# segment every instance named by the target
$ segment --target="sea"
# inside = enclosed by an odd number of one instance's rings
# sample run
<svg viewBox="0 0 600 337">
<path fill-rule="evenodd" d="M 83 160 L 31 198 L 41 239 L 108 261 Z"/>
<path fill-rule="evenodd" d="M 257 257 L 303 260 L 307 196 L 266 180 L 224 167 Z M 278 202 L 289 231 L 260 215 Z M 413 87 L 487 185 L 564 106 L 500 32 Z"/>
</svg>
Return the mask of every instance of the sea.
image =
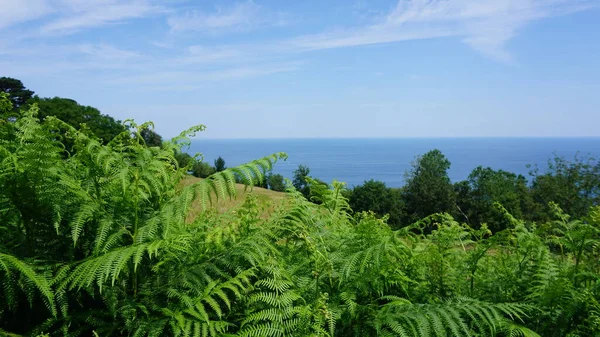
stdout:
<svg viewBox="0 0 600 337">
<path fill-rule="evenodd" d="M 360 185 L 371 179 L 382 181 L 389 187 L 400 187 L 404 184 L 405 174 L 417 156 L 434 149 L 440 150 L 452 164 L 448 175 L 453 182 L 465 180 L 474 168 L 480 166 L 500 169 L 529 177 L 529 172 L 537 166 L 543 172 L 548 166 L 548 161 L 558 155 L 572 161 L 576 157 L 590 157 L 600 159 L 600 137 L 588 138 L 401 138 L 369 139 L 194 139 L 188 151 L 192 154 L 199 152 L 203 154 L 205 160 L 211 164 L 219 156 L 224 159 L 228 167 L 239 165 L 278 152 L 288 153 L 288 160 L 275 163 L 273 171 L 291 179 L 294 171 L 300 165 L 309 166 L 311 176 L 330 182 L 336 180 L 346 182 L 349 187 Z"/>
</svg>

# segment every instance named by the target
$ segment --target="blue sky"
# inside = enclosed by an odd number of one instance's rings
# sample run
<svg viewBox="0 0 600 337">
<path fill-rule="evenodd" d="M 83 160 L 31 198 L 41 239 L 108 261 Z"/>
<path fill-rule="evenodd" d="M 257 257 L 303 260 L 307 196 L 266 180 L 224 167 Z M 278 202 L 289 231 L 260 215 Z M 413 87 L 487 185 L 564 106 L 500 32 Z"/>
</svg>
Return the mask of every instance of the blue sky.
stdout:
<svg viewBox="0 0 600 337">
<path fill-rule="evenodd" d="M 207 130 L 201 137 L 217 138 L 376 137 L 571 136 L 600 136 L 600 0 L 417 0 L 271 1 L 37 0 L 0 0 L 0 76 L 16 77 L 41 96 L 69 97 L 120 119 L 132 118 L 140 122 L 154 120 L 158 132 L 170 138 L 193 124 L 206 124 Z"/>
</svg>

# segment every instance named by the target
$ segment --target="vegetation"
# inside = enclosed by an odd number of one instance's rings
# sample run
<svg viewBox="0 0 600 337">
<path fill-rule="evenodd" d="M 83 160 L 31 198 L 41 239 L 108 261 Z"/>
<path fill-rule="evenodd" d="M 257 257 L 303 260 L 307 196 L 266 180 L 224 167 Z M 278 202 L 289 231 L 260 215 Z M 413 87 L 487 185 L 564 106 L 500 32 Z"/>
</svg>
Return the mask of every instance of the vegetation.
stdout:
<svg viewBox="0 0 600 337">
<path fill-rule="evenodd" d="M 218 172 L 224 171 L 227 167 L 226 168 L 225 160 L 221 157 L 219 156 L 216 160 L 215 158 L 214 165 L 215 171 Z"/>
<path fill-rule="evenodd" d="M 12 109 L 17 110 L 29 100 L 33 97 L 34 93 L 33 91 L 26 89 L 22 82 L 17 79 L 6 77 L 0 77 L 0 92 L 7 94 L 10 101 L 12 105 Z"/>
<path fill-rule="evenodd" d="M 53 116 L 70 125 L 78 129 L 84 126 L 83 130 L 99 139 L 104 143 L 108 143 L 112 139 L 126 130 L 125 126 L 120 122 L 107 115 L 103 115 L 98 109 L 88 106 L 79 105 L 75 100 L 57 97 L 51 98 L 41 98 L 37 96 L 28 100 L 26 104 L 36 104 L 39 110 L 37 116 L 41 121 L 47 117 Z M 150 129 L 144 129 L 145 132 Z"/>
<path fill-rule="evenodd" d="M 394 228 L 398 228 L 402 226 L 404 213 L 404 206 L 402 203 L 402 197 L 399 189 L 388 188 L 383 182 L 373 180 L 369 180 L 363 184 L 354 188 L 349 195 L 349 205 L 354 212 L 371 211 L 381 216 L 388 215 L 388 223 Z"/>
<path fill-rule="evenodd" d="M 418 205 L 417 200 L 434 212 L 395 230 L 388 225 L 388 216 L 351 210 L 343 183 L 324 184 L 299 171 L 313 203 L 291 186 L 286 200 L 268 214 L 262 213 L 257 195 L 251 192 L 239 208 L 224 213 L 213 210 L 216 205 L 239 194 L 238 180 L 250 187 L 264 184 L 265 174 L 286 154 L 278 153 L 250 163 L 211 174 L 205 179 L 189 180 L 188 171 L 199 162 L 191 156 L 183 168 L 177 160 L 194 133 L 204 128 L 197 126 L 158 146 L 147 146 L 142 132 L 152 125 L 127 122 L 128 129 L 105 144 L 98 138 L 50 115 L 40 122 L 37 104 L 15 114 L 6 94 L 0 96 L 0 258 L 0 332 L 7 335 L 98 336 L 567 336 L 594 336 L 600 332 L 599 278 L 600 274 L 600 206 L 590 206 L 582 217 L 571 218 L 553 201 L 546 206 L 548 220 L 538 224 L 516 218 L 510 196 L 520 191 L 520 177 L 479 168 L 463 188 L 478 200 L 469 210 L 470 220 L 452 216 L 457 205 L 432 197 L 456 198 L 445 173 L 450 164 L 438 151 L 418 159 L 408 178 L 414 180 L 397 196 Z M 384 199 L 370 198 L 373 193 L 387 193 L 385 185 L 369 181 L 363 189 L 355 189 L 354 201 L 384 205 Z M 490 224 L 469 225 L 479 215 Z M 406 212 L 408 205 L 401 205 L 407 217 L 415 217 L 422 212 Z M 492 196 L 509 204 L 490 203 L 485 196 Z M 64 142 L 69 142 L 76 151 L 66 154 Z M 491 206 L 494 216 L 486 218 Z M 436 212 L 440 206 L 449 212 Z"/>
<path fill-rule="evenodd" d="M 435 213 L 447 213 L 474 228 L 478 228 L 485 223 L 493 233 L 509 228 L 509 224 L 503 214 L 494 204 L 499 202 L 511 215 L 529 222 L 545 223 L 552 220 L 553 209 L 549 206 L 553 202 L 566 212 L 576 218 L 584 218 L 591 207 L 600 205 L 600 164 L 595 159 L 587 157 L 576 157 L 572 162 L 560 157 L 556 157 L 549 161 L 547 169 L 541 170 L 536 167 L 530 172 L 531 182 L 525 176 L 481 166 L 474 169 L 466 180 L 452 184 L 447 174 L 450 163 L 439 150 L 433 150 L 417 158 L 406 176 L 406 185 L 400 188 L 389 188 L 382 182 L 370 180 L 361 185 L 355 187 L 346 194 L 353 209 L 357 212 L 370 210 L 381 217 L 387 215 L 389 224 L 395 228 L 402 227 Z"/>
<path fill-rule="evenodd" d="M 286 185 L 284 179 L 284 178 L 281 174 L 277 174 L 269 173 L 266 176 L 266 187 L 274 191 L 282 192 L 286 190 Z"/>
<path fill-rule="evenodd" d="M 310 171 L 309 167 L 303 165 L 299 165 L 297 169 L 293 173 L 293 177 L 292 184 L 295 189 L 304 195 L 306 199 L 310 198 L 310 188 L 309 183 L 306 178 L 310 175 Z"/>
<path fill-rule="evenodd" d="M 0 285 L 0 336 L 503 336 L 595 336 L 600 334 L 600 165 L 590 158 L 577 158 L 572 163 L 562 158 L 551 159 L 547 170 L 532 169 L 532 180 L 507 172 L 478 166 L 465 181 L 452 184 L 446 174 L 451 164 L 438 149 L 416 158 L 402 188 L 388 188 L 384 183 L 371 180 L 350 190 L 336 180 L 330 185 L 311 177 L 309 167 L 299 166 L 291 183 L 272 171 L 273 164 L 287 156 L 280 152 L 238 167 L 227 168 L 221 156 L 211 165 L 186 153 L 190 137 L 205 127 L 196 126 L 167 142 L 153 130 L 153 124 L 120 123 L 94 109 L 65 98 L 38 98 L 18 80 L 4 78 L 0 80 Z M 235 196 L 250 191 L 243 199 Z"/>
</svg>

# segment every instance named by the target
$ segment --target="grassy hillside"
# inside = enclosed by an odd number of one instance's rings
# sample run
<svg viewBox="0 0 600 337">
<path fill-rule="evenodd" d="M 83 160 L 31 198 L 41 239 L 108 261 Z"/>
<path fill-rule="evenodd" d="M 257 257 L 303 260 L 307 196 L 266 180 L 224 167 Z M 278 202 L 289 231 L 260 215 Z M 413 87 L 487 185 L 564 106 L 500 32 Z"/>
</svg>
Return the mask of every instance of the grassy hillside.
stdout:
<svg viewBox="0 0 600 337">
<path fill-rule="evenodd" d="M 242 184 L 236 184 L 237 197 L 233 199 L 218 200 L 213 203 L 213 207 L 220 213 L 227 213 L 233 211 L 243 203 L 250 192 L 257 196 L 259 206 L 262 210 L 264 216 L 271 214 L 277 207 L 283 203 L 286 198 L 286 193 L 282 192 L 278 192 L 258 187 L 246 187 Z M 192 212 L 190 214 L 191 219 L 195 218 L 198 213 L 202 211 L 199 201 L 195 201 Z M 202 180 L 201 178 L 189 177 L 182 182 L 183 186 L 186 186 Z"/>
</svg>

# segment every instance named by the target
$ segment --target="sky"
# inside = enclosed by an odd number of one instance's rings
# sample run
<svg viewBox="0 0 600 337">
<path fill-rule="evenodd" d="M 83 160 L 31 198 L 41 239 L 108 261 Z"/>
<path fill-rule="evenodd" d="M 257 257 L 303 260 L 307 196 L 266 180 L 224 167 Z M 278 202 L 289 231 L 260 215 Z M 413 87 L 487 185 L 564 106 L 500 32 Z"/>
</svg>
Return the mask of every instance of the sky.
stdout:
<svg viewBox="0 0 600 337">
<path fill-rule="evenodd" d="M 121 120 L 132 118 L 137 122 L 154 121 L 157 132 L 168 139 L 195 124 L 207 125 L 203 138 L 342 138 L 389 137 L 558 137 L 600 136 L 600 0 L 294 0 L 191 1 L 121 0 L 0 0 L 0 76 L 16 77 L 42 97 L 68 97 Z"/>
</svg>

